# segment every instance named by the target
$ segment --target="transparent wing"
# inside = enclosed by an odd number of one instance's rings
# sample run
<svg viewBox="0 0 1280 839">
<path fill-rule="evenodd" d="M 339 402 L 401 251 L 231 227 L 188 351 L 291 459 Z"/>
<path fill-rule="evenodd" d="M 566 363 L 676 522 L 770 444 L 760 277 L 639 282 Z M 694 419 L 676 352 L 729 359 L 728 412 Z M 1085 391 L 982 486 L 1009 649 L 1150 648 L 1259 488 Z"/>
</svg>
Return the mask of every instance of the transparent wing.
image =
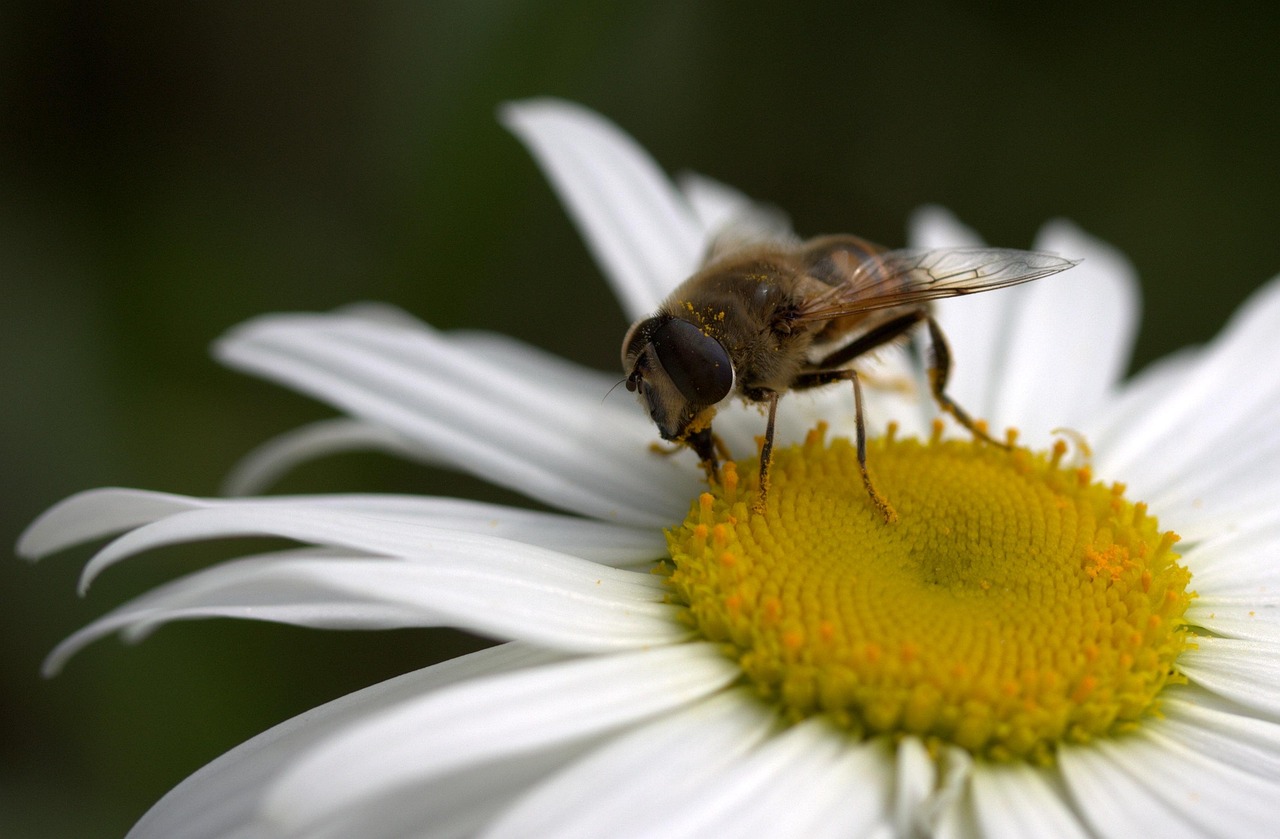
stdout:
<svg viewBox="0 0 1280 839">
<path fill-rule="evenodd" d="M 799 310 L 796 321 L 803 322 L 827 320 L 851 314 L 998 289 L 1046 277 L 1071 268 L 1079 262 L 1048 253 L 998 248 L 957 248 L 934 250 L 897 250 L 832 260 L 832 254 L 826 254 L 827 264 L 836 266 L 836 280 L 830 291 L 814 296 Z"/>
</svg>

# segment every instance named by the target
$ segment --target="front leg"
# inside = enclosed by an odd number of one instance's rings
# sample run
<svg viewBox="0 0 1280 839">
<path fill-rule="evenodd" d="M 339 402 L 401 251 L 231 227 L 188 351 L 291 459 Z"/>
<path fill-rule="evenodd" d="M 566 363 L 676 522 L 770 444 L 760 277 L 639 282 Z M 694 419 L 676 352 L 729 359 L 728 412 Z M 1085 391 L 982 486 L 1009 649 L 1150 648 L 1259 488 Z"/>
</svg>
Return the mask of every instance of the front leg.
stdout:
<svg viewBox="0 0 1280 839">
<path fill-rule="evenodd" d="M 700 430 L 689 435 L 685 441 L 695 452 L 699 458 L 700 463 L 706 472 L 709 482 L 720 483 L 720 477 L 718 453 L 718 442 L 709 424 Z"/>
<path fill-rule="evenodd" d="M 763 515 L 769 482 L 769 471 L 771 464 L 777 406 L 780 394 L 771 390 L 762 392 L 763 400 L 768 402 L 768 416 L 765 434 L 761 447 L 759 473 L 759 496 L 753 508 L 755 512 Z"/>
</svg>

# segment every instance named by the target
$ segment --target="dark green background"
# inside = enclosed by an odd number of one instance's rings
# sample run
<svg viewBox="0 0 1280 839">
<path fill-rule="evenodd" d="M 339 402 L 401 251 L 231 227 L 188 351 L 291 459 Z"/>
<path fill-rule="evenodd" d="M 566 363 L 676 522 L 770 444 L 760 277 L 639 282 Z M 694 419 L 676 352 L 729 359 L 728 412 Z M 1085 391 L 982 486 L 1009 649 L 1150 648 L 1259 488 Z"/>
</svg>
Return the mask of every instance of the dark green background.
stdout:
<svg viewBox="0 0 1280 839">
<path fill-rule="evenodd" d="M 942 202 L 998 245 L 1027 246 L 1043 219 L 1062 214 L 1123 249 L 1141 270 L 1146 306 L 1137 363 L 1214 334 L 1247 293 L 1280 269 L 1280 94 L 1273 6 L 1078 4 L 1050 15 L 1038 3 L 898 4 L 890 11 L 829 2 L 776 13 L 777 3 L 311 3 L 249 4 L 11 2 L 0 13 L 0 303 L 2 542 L 48 505 L 79 489 L 110 483 L 208 495 L 238 456 L 270 436 L 330 412 L 302 398 L 216 367 L 206 346 L 228 327 L 261 311 L 324 309 L 362 298 L 394 302 L 437 324 L 502 330 L 582 362 L 611 370 L 625 323 L 593 264 L 524 151 L 493 120 L 493 106 L 505 99 L 550 93 L 586 102 L 624 125 L 670 169 L 698 169 L 788 209 L 801 233 L 854 231 L 891 245 L 902 244 L 906 214 L 923 202 Z M 222 621 L 171 626 L 137 648 L 99 642 L 50 682 L 38 677 L 39 660 L 59 639 L 124 599 L 178 573 L 255 546 L 222 544 L 156 552 L 106 574 L 83 603 L 73 593 L 85 549 L 34 566 L 0 562 L 0 830 L 4 836 L 116 836 L 180 778 L 246 737 L 317 703 L 437 658 L 461 637 L 423 632 L 331 633 Z M 312 464 L 286 480 L 282 491 L 385 490 L 505 497 L 478 484 L 378 457 L 350 455 Z"/>
</svg>

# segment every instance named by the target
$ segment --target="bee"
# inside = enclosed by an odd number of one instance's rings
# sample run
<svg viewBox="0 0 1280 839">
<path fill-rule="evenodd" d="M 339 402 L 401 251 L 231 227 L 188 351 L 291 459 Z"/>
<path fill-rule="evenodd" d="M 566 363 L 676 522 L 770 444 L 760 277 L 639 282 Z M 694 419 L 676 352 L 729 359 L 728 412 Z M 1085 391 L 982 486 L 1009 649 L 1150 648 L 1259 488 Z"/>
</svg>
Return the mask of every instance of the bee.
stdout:
<svg viewBox="0 0 1280 839">
<path fill-rule="evenodd" d="M 654 314 L 632 324 L 622 343 L 622 362 L 626 386 L 647 410 L 663 439 L 691 447 L 711 480 L 719 481 L 719 457 L 725 450 L 711 430 L 717 407 L 734 395 L 768 410 L 761 450 L 757 509 L 764 509 L 778 401 L 784 393 L 851 381 L 855 404 L 857 460 L 863 483 L 872 502 L 887 523 L 897 519 L 891 504 L 875 487 L 867 470 L 862 387 L 854 364 L 860 357 L 903 339 L 923 325 L 930 344 L 928 382 L 935 403 L 978 438 L 1005 448 L 945 393 L 952 362 L 949 347 L 931 311 L 930 301 L 1002 288 L 1050 276 L 1078 263 L 1049 253 L 996 248 L 910 249 L 888 250 L 852 235 L 828 235 L 796 243 L 762 243 L 712 248 L 702 268 L 673 291 Z"/>
</svg>

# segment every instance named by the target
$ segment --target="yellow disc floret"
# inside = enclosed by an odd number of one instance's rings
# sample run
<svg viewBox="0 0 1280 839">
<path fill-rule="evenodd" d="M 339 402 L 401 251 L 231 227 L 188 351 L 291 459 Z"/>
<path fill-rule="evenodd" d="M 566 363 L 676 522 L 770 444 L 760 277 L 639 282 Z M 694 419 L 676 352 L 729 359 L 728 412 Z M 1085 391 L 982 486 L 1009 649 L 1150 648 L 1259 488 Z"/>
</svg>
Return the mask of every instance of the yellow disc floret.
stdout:
<svg viewBox="0 0 1280 839">
<path fill-rule="evenodd" d="M 840 438 L 826 445 L 821 426 L 801 446 L 775 451 L 765 512 L 754 514 L 756 462 L 727 465 L 722 483 L 697 499 L 685 523 L 669 533 L 672 590 L 701 635 L 724 644 L 752 685 L 794 719 L 825 713 L 857 736 L 910 733 L 994 759 L 1051 760 L 1055 745 L 1123 733 L 1154 712 L 1159 691 L 1181 678 L 1174 661 L 1190 640 L 1183 616 L 1189 601 L 1189 572 L 1177 563 L 1173 533 L 1161 533 L 1143 504 L 1126 501 L 1122 486 L 1095 483 L 1087 470 L 1062 465 L 1063 446 L 1044 454 L 968 441 L 881 438 L 869 444 L 868 459 L 877 485 L 898 511 L 899 522 L 887 525 L 867 498 L 852 445 Z"/>
</svg>

